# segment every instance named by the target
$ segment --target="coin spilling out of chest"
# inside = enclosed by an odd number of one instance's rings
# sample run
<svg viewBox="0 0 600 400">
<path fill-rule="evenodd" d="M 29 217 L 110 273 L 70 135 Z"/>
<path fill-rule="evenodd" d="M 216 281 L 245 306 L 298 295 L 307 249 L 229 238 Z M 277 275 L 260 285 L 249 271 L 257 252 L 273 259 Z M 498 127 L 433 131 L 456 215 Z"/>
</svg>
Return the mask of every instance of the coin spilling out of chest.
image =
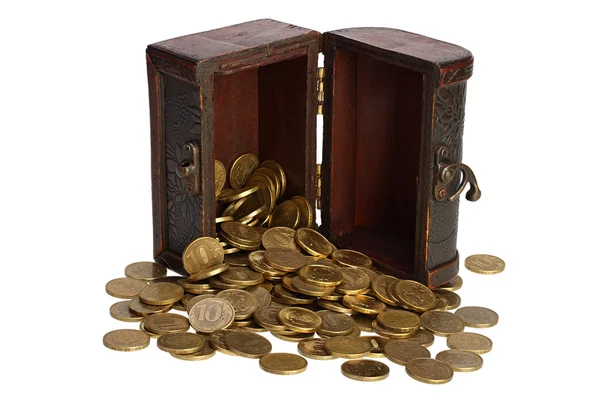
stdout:
<svg viewBox="0 0 600 400">
<path fill-rule="evenodd" d="M 163 266 L 159 264 L 152 262 L 136 262 L 128 265 L 125 269 L 125 275 L 132 278 L 137 279 L 143 280 L 150 281 L 157 278 L 163 277 L 167 275 L 167 269 Z"/>
<path fill-rule="evenodd" d="M 381 362 L 372 360 L 349 360 L 342 364 L 341 368 L 342 374 L 350 379 L 367 382 L 383 380 L 389 376 L 390 371 L 388 366 Z"/>
<path fill-rule="evenodd" d="M 265 338 L 257 333 L 240 331 L 229 333 L 225 338 L 225 342 L 230 350 L 234 353 L 243 357 L 250 358 L 259 358 L 271 352 L 272 346 L 270 342 Z"/>
<path fill-rule="evenodd" d="M 140 350 L 148 346 L 150 342 L 150 337 L 142 331 L 130 329 L 121 329 L 107 333 L 103 338 L 103 343 L 105 347 L 113 350 L 129 352 L 132 351 Z"/>
<path fill-rule="evenodd" d="M 267 372 L 280 375 L 291 375 L 300 373 L 306 370 L 308 363 L 304 358 L 296 354 L 284 353 L 272 353 L 261 356 L 259 363 L 261 368 Z"/>
<path fill-rule="evenodd" d="M 105 287 L 106 292 L 110 295 L 117 298 L 127 299 L 131 299 L 135 297 L 144 289 L 149 285 L 145 282 L 137 279 L 127 277 L 125 278 L 120 278 L 114 279 L 108 282 Z"/>
<path fill-rule="evenodd" d="M 501 259 L 495 256 L 484 254 L 475 254 L 477 255 L 472 255 L 466 258 L 464 262 L 467 269 L 473 272 L 480 274 L 489 275 L 501 273 L 505 268 L 505 262 Z"/>
</svg>

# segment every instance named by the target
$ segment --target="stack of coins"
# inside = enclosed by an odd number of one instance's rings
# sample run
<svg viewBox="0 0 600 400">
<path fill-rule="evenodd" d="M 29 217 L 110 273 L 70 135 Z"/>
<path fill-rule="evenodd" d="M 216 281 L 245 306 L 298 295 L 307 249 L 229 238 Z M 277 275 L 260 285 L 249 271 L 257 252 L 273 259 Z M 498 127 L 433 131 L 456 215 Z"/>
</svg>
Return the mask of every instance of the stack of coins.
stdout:
<svg viewBox="0 0 600 400">
<path fill-rule="evenodd" d="M 464 284 L 459 276 L 434 291 L 417 282 L 379 273 L 368 256 L 354 250 L 338 249 L 324 236 L 307 226 L 296 227 L 294 207 L 284 206 L 276 221 L 287 221 L 289 226 L 257 227 L 273 221 L 272 205 L 285 189 L 285 174 L 275 162 L 264 162 L 259 169 L 258 159 L 244 155 L 234 162 L 230 173 L 231 191 L 246 190 L 253 181 L 262 188 L 252 192 L 272 195 L 266 214 L 249 212 L 241 206 L 226 221 L 221 219 L 219 238 L 201 237 L 189 244 L 182 257 L 188 277 L 167 276 L 165 267 L 150 262 L 134 263 L 125 268 L 125 277 L 108 282 L 105 289 L 111 296 L 128 299 L 114 304 L 110 311 L 111 316 L 122 321 L 140 322 L 140 331 L 127 329 L 110 332 L 104 338 L 105 345 L 113 350 L 130 351 L 146 348 L 150 338 L 157 338 L 157 346 L 177 358 L 190 361 L 210 358 L 218 351 L 227 355 L 261 359 L 258 366 L 267 372 L 286 375 L 303 372 L 307 366 L 306 358 L 321 360 L 340 358 L 352 359 L 342 365 L 341 372 L 348 378 L 366 381 L 386 379 L 390 369 L 382 362 L 363 358 L 385 357 L 392 362 L 406 367 L 407 374 L 417 380 L 428 383 L 444 383 L 451 380 L 454 372 L 467 372 L 481 368 L 483 361 L 480 355 L 491 350 L 492 342 L 485 336 L 463 330 L 495 326 L 499 317 L 494 311 L 481 307 L 460 307 L 461 299 L 455 292 Z M 271 344 L 263 332 L 285 341 L 298 342 L 298 354 L 271 353 Z M 446 338 L 449 350 L 441 352 L 433 359 L 427 349 L 434 341 L 434 335 Z M 310 217 L 302 223 L 310 226 L 315 211 L 308 204 Z M 171 309 L 186 312 L 187 316 L 170 312 Z M 237 251 L 228 254 L 227 247 Z"/>
</svg>

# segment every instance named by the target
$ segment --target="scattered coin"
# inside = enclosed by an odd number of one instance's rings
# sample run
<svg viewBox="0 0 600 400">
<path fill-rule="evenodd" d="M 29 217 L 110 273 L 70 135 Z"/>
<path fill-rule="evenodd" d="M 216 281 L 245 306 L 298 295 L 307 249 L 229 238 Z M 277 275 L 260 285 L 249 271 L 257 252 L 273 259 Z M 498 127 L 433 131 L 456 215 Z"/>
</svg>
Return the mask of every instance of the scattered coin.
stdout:
<svg viewBox="0 0 600 400">
<path fill-rule="evenodd" d="M 154 338 L 156 339 L 161 336 L 160 335 L 149 331 L 145 328 L 145 323 L 146 322 L 142 321 L 140 323 L 139 329 L 146 334 L 151 338 Z"/>
<path fill-rule="evenodd" d="M 295 307 L 287 307 L 279 311 L 278 318 L 279 321 L 283 326 L 292 331 L 302 333 L 311 333 L 317 331 L 322 323 L 321 319 L 318 314 L 305 308 Z"/>
<path fill-rule="evenodd" d="M 463 321 L 459 317 L 452 313 L 445 311 L 428 311 L 421 315 L 421 326 L 438 336 L 448 336 L 454 333 L 462 332 L 465 326 Z"/>
<path fill-rule="evenodd" d="M 400 304 L 390 293 L 388 288 L 392 287 L 401 280 L 394 277 L 387 275 L 378 275 L 372 279 L 372 284 L 371 288 L 374 294 L 378 299 L 387 304 L 393 306 L 399 306 Z"/>
<path fill-rule="evenodd" d="M 316 302 L 317 305 L 327 310 L 328 310 L 340 313 L 344 313 L 349 314 L 353 312 L 353 310 L 347 307 L 343 304 L 341 302 L 331 301 L 324 300 L 320 298 Z"/>
<path fill-rule="evenodd" d="M 194 353 L 186 354 L 177 354 L 171 353 L 172 356 L 179 359 L 189 361 L 196 361 L 205 360 L 214 356 L 215 354 L 215 349 L 211 347 L 210 341 L 205 341 L 204 347 L 199 351 Z"/>
<path fill-rule="evenodd" d="M 137 315 L 130 310 L 129 306 L 130 300 L 124 300 L 126 301 L 121 301 L 113 304 L 110 308 L 110 313 L 111 317 L 121 321 L 128 322 L 138 322 L 143 320 L 144 316 Z"/>
<path fill-rule="evenodd" d="M 325 344 L 325 349 L 332 355 L 339 358 L 346 358 L 351 359 L 364 357 L 369 353 L 371 348 L 370 344 L 356 337 L 349 337 L 339 336 L 327 340 Z"/>
<path fill-rule="evenodd" d="M 233 254 L 225 255 L 224 260 L 224 262 L 230 265 L 231 266 L 249 266 L 250 264 L 248 257 L 249 252 L 240 252 Z M 257 229 L 256 227 L 255 230 Z"/>
<path fill-rule="evenodd" d="M 366 314 L 378 314 L 384 312 L 386 308 L 385 304 L 379 300 L 373 297 L 365 295 L 357 294 L 359 295 L 345 295 L 343 298 L 343 304 L 350 308 L 354 311 Z"/>
<path fill-rule="evenodd" d="M 271 160 L 266 160 L 260 164 L 260 167 L 269 169 L 276 174 L 281 185 L 281 194 L 285 193 L 287 185 L 287 181 L 285 172 L 281 165 L 277 161 Z"/>
<path fill-rule="evenodd" d="M 243 289 L 245 290 L 251 294 L 257 299 L 258 303 L 258 308 L 265 307 L 269 306 L 271 302 L 271 296 L 267 290 L 266 290 L 262 287 L 258 286 L 254 286 L 249 288 Z"/>
<path fill-rule="evenodd" d="M 433 292 L 425 286 L 415 281 L 408 280 L 404 280 L 396 283 L 393 288 L 395 298 L 401 302 L 402 306 L 410 310 L 421 312 L 427 311 L 434 307 L 436 298 Z"/>
<path fill-rule="evenodd" d="M 293 272 L 300 269 L 306 265 L 304 257 L 302 254 L 287 250 L 283 249 L 267 249 L 264 255 L 267 262 L 270 266 L 278 270 L 289 272 Z"/>
<path fill-rule="evenodd" d="M 299 342 L 306 339 L 312 338 L 314 335 L 314 333 L 306 333 L 292 332 L 288 334 L 286 331 L 280 331 L 276 332 L 271 330 L 271 334 L 278 339 L 290 342 Z"/>
<path fill-rule="evenodd" d="M 399 332 L 388 330 L 384 328 L 378 324 L 377 320 L 373 320 L 372 325 L 373 331 L 381 336 L 393 339 L 402 339 L 411 337 L 416 334 L 417 330 L 405 332 Z"/>
<path fill-rule="evenodd" d="M 296 243 L 305 251 L 310 255 L 325 258 L 330 255 L 333 249 L 329 241 L 322 235 L 316 231 L 310 228 L 299 228 L 296 232 L 295 237 Z"/>
<path fill-rule="evenodd" d="M 438 293 L 434 292 L 436 299 L 435 303 L 431 310 L 443 311 L 448 309 L 448 302 L 445 297 L 441 295 Z"/>
<path fill-rule="evenodd" d="M 226 263 L 219 263 L 221 264 L 216 264 L 202 269 L 195 273 L 192 274 L 186 279 L 190 282 L 197 282 L 217 275 L 225 271 L 230 268 L 230 264 Z"/>
<path fill-rule="evenodd" d="M 164 351 L 174 354 L 189 354 L 201 351 L 204 347 L 205 343 L 205 339 L 199 335 L 192 333 L 175 333 L 171 334 L 166 334 L 159 337 L 157 343 L 158 348 Z"/>
<path fill-rule="evenodd" d="M 401 339 L 396 339 L 407 342 L 411 342 L 427 347 L 431 346 L 434 342 L 434 335 L 430 332 L 426 330 L 422 329 L 418 329 L 413 336 Z"/>
<path fill-rule="evenodd" d="M 263 235 L 261 240 L 263 246 L 266 250 L 277 249 L 281 249 L 288 250 L 300 253 L 301 251 L 295 240 L 296 231 L 293 229 L 285 227 L 275 227 L 267 230 Z"/>
<path fill-rule="evenodd" d="M 215 331 L 209 335 L 209 339 L 210 343 L 216 350 L 228 355 L 234 356 L 238 355 L 231 351 L 225 340 L 227 336 L 234 332 L 240 328 L 235 328 L 233 329 L 223 329 Z"/>
<path fill-rule="evenodd" d="M 441 384 L 449 382 L 453 376 L 453 371 L 451 367 L 440 361 L 429 358 L 417 358 L 410 361 L 406 364 L 406 371 L 409 376 L 418 381 L 431 384 Z"/>
<path fill-rule="evenodd" d="M 421 319 L 419 315 L 413 312 L 400 310 L 389 310 L 377 315 L 377 321 L 380 326 L 387 330 L 398 332 L 410 332 L 419 329 L 421 323 Z"/>
<path fill-rule="evenodd" d="M 384 345 L 384 355 L 392 362 L 402 365 L 406 365 L 410 361 L 416 358 L 429 358 L 431 355 L 429 351 L 424 347 L 418 344 L 410 342 L 405 342 L 397 340 L 393 340 Z"/>
<path fill-rule="evenodd" d="M 497 274 L 505 270 L 505 262 L 501 259 L 495 256 L 484 254 L 475 254 L 477 255 L 472 255 L 466 258 L 464 263 L 466 268 L 471 271 L 480 274 L 490 275 L 491 274 Z"/>
<path fill-rule="evenodd" d="M 171 283 L 156 283 L 158 284 L 149 285 L 139 292 L 139 299 L 146 304 L 161 306 L 172 304 L 182 299 L 185 293 L 183 288 L 180 285 Z"/>
<path fill-rule="evenodd" d="M 225 336 L 225 342 L 230 350 L 234 353 L 243 357 L 250 358 L 259 358 L 271 352 L 272 346 L 270 342 L 265 338 L 257 333 L 240 331 L 235 331 Z"/>
<path fill-rule="evenodd" d="M 378 336 L 361 336 L 360 339 L 367 342 L 371 347 L 369 352 L 367 356 L 374 358 L 380 358 L 385 357 L 384 351 L 384 347 L 391 339 Z"/>
<path fill-rule="evenodd" d="M 291 198 L 291 201 L 295 202 L 298 208 L 300 215 L 300 220 L 298 225 L 298 229 L 299 228 L 305 227 L 310 228 L 314 225 L 314 215 L 313 206 L 309 203 L 307 199 L 301 196 L 295 196 Z"/>
<path fill-rule="evenodd" d="M 222 330 L 230 326 L 234 319 L 235 311 L 233 305 L 226 300 L 214 297 L 203 299 L 195 303 L 189 310 L 189 315 L 190 323 L 196 331 L 206 333 L 212 333 L 218 330 Z"/>
<path fill-rule="evenodd" d="M 209 237 L 200 237 L 189 244 L 184 251 L 182 258 L 185 270 L 191 275 L 214 265 L 223 263 L 224 257 L 223 248 L 216 239 Z"/>
<path fill-rule="evenodd" d="M 443 362 L 451 367 L 456 372 L 470 372 L 478 370 L 483 366 L 483 359 L 478 355 L 472 352 L 450 349 L 452 350 L 446 350 L 441 352 L 436 355 L 436 359 Z"/>
<path fill-rule="evenodd" d="M 125 269 L 125 275 L 128 277 L 141 280 L 150 281 L 157 278 L 165 277 L 167 274 L 167 269 L 163 266 L 159 264 L 152 262 L 136 262 L 128 265 Z"/>
<path fill-rule="evenodd" d="M 477 354 L 483 354 L 491 351 L 493 343 L 490 339 L 483 335 L 469 332 L 460 332 L 448 336 L 447 341 L 447 346 L 452 349 L 467 351 Z"/>
<path fill-rule="evenodd" d="M 467 307 L 461 307 L 455 311 L 455 315 L 462 319 L 466 326 L 476 328 L 483 328 L 495 326 L 499 322 L 499 317 L 497 313 L 492 310 L 482 307 L 471 306 Z"/>
<path fill-rule="evenodd" d="M 331 256 L 333 261 L 344 267 L 357 267 L 368 268 L 372 266 L 372 261 L 369 257 L 364 254 L 357 251 L 349 250 L 335 250 Z"/>
<path fill-rule="evenodd" d="M 436 296 L 440 296 L 444 298 L 446 301 L 446 309 L 444 310 L 453 310 L 459 307 L 461 303 L 461 299 L 459 295 L 457 293 L 449 291 L 439 291 L 437 290 L 433 292 Z"/>
<path fill-rule="evenodd" d="M 232 161 L 229 173 L 229 181 L 230 185 L 234 190 L 243 188 L 250 177 L 259 166 L 260 162 L 257 156 L 253 154 L 242 154 Z"/>
<path fill-rule="evenodd" d="M 284 288 L 280 283 L 274 287 L 274 291 L 277 297 L 278 301 L 283 302 L 290 305 L 301 304 L 312 304 L 315 300 L 314 298 L 302 295 L 303 294 L 293 293 Z"/>
<path fill-rule="evenodd" d="M 463 286 L 463 281 L 461 277 L 459 276 L 455 276 L 454 278 L 445 284 L 442 285 L 435 288 L 437 290 L 457 291 L 458 290 Z"/>
<path fill-rule="evenodd" d="M 336 291 L 343 294 L 363 294 L 368 291 L 371 283 L 370 276 L 359 268 L 344 268 L 339 270 L 342 275 L 343 279 L 342 283 L 336 286 Z"/>
<path fill-rule="evenodd" d="M 140 350 L 148 346 L 150 342 L 150 337 L 140 330 L 126 329 L 121 329 L 119 330 L 112 331 L 104 335 L 103 340 L 104 346 L 110 349 L 120 351 L 124 351 L 126 352 Z"/>
<path fill-rule="evenodd" d="M 288 200 L 279 204 L 274 210 L 269 221 L 269 228 L 278 227 L 286 227 L 294 229 L 299 226 L 300 220 L 300 211 L 297 204 L 294 201 Z"/>
<path fill-rule="evenodd" d="M 120 278 L 114 279 L 108 282 L 105 287 L 106 292 L 110 295 L 117 298 L 127 299 L 131 299 L 138 295 L 140 291 L 141 291 L 149 285 L 145 282 L 137 279 L 127 277 L 125 278 Z"/>
<path fill-rule="evenodd" d="M 351 360 L 343 363 L 341 367 L 342 374 L 348 378 L 360 381 L 379 381 L 388 377 L 390 371 L 388 366 L 378 361 L 372 360 Z"/>
<path fill-rule="evenodd" d="M 144 321 L 145 330 L 160 335 L 171 333 L 175 333 L 186 332 L 190 326 L 188 319 L 181 315 L 172 313 L 162 313 L 158 314 L 150 314 Z"/>
<path fill-rule="evenodd" d="M 343 277 L 341 273 L 336 269 L 331 267 L 320 265 L 308 265 L 298 270 L 297 275 L 304 281 L 309 284 L 326 287 L 334 287 L 342 283 Z"/>
<path fill-rule="evenodd" d="M 222 299 L 230 303 L 233 307 L 235 311 L 235 316 L 233 317 L 237 320 L 242 320 L 251 317 L 258 307 L 258 300 L 252 295 L 245 290 L 235 289 L 230 289 L 219 292 L 216 297 Z"/>
<path fill-rule="evenodd" d="M 315 285 L 308 283 L 303 280 L 297 275 L 292 277 L 289 275 L 283 278 L 283 282 L 287 289 L 306 295 L 316 297 L 325 296 L 331 294 L 335 291 L 335 287 L 328 287 Z M 289 280 L 289 285 L 290 286 L 286 285 L 286 278 L 290 279 Z"/>
<path fill-rule="evenodd" d="M 348 315 L 326 310 L 317 311 L 317 315 L 321 318 L 322 323 L 318 331 L 319 335 L 337 336 L 350 334 L 353 331 L 355 324 L 354 320 Z"/>
<path fill-rule="evenodd" d="M 359 313 L 356 313 L 351 315 L 352 318 L 361 331 L 368 332 L 373 332 L 373 328 L 372 326 L 373 320 L 374 320 L 372 315 L 367 315 Z"/>
<path fill-rule="evenodd" d="M 336 358 L 328 353 L 324 347 L 326 340 L 324 339 L 304 339 L 298 343 L 298 352 L 305 357 L 318 360 L 331 360 Z"/>
<path fill-rule="evenodd" d="M 271 306 L 267 307 L 263 307 L 256 310 L 253 315 L 254 319 L 256 323 L 265 328 L 271 331 L 282 331 L 287 329 L 284 325 L 279 322 L 278 316 L 281 309 L 282 308 Z"/>
<path fill-rule="evenodd" d="M 224 186 L 227 179 L 227 173 L 225 168 L 222 162 L 215 160 L 214 164 L 215 186 L 215 194 L 218 195 L 222 190 Z"/>
<path fill-rule="evenodd" d="M 262 369 L 267 372 L 280 375 L 291 375 L 300 373 L 306 370 L 308 364 L 304 358 L 295 354 L 285 353 L 271 353 L 260 357 L 259 363 L 261 368 Z"/>
<path fill-rule="evenodd" d="M 227 283 L 243 285 L 249 286 L 256 285 L 264 281 L 262 274 L 255 271 L 247 267 L 231 267 L 219 275 L 220 279 Z"/>
</svg>

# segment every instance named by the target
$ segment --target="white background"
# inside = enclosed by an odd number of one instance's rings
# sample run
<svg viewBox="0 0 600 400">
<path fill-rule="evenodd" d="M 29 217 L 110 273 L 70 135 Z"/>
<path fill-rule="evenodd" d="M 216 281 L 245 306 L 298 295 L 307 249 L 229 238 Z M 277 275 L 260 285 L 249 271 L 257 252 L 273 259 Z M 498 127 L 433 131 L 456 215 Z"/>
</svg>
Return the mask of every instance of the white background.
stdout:
<svg viewBox="0 0 600 400">
<path fill-rule="evenodd" d="M 12 398 L 132 398 L 218 397 L 358 399 L 392 397 L 503 398 L 528 395 L 571 398 L 591 392 L 598 371 L 597 295 L 600 263 L 598 253 L 598 165 L 599 141 L 598 14 L 589 2 L 472 2 L 450 1 L 272 2 L 250 1 L 242 3 L 197 0 L 150 2 L 4 2 L 0 10 L 1 195 L 2 291 L 0 398 Z M 462 304 L 488 306 L 500 314 L 499 326 L 480 331 L 494 340 L 494 350 L 486 356 L 482 371 L 456 374 L 452 383 L 437 387 L 410 380 L 403 368 L 385 360 L 392 370 L 389 379 L 378 383 L 360 383 L 342 377 L 339 361 L 310 361 L 307 372 L 290 378 L 271 375 L 259 370 L 258 361 L 219 354 L 207 361 L 194 363 L 177 360 L 154 347 L 134 353 L 114 352 L 102 347 L 102 336 L 110 330 L 138 326 L 111 319 L 107 310 L 115 300 L 103 292 L 106 281 L 122 275 L 126 264 L 152 257 L 149 118 L 145 56 L 146 45 L 165 39 L 264 17 L 268 17 L 321 31 L 360 26 L 385 26 L 414 32 L 464 46 L 475 55 L 474 77 L 469 81 L 464 139 L 464 161 L 474 168 L 484 196 L 476 204 L 462 201 L 459 238 L 460 254 L 491 253 L 506 259 L 506 272 L 496 276 L 478 276 L 463 268 Z M 295 345 L 272 338 L 275 351 L 294 351 Z M 434 355 L 446 346 L 440 338 L 430 349 Z"/>
</svg>

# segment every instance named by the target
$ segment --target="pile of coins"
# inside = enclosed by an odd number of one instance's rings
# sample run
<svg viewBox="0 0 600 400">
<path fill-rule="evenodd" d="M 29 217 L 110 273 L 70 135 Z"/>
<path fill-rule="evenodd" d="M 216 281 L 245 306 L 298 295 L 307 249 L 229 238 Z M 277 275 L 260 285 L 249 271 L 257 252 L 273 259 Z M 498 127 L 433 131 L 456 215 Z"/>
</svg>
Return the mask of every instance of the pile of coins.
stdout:
<svg viewBox="0 0 600 400">
<path fill-rule="evenodd" d="M 241 168 L 245 175 L 233 171 L 238 157 L 230 173 L 231 192 L 220 191 L 219 197 L 229 199 L 253 182 L 263 182 L 251 193 L 263 193 L 239 205 L 231 215 L 221 216 L 219 238 L 201 237 L 189 244 L 182 257 L 188 277 L 167 276 L 166 268 L 151 262 L 134 263 L 125 268 L 125 277 L 107 282 L 106 290 L 110 295 L 128 300 L 116 303 L 110 309 L 111 316 L 122 321 L 140 322 L 139 330 L 126 329 L 110 332 L 104 336 L 104 344 L 113 350 L 132 351 L 147 347 L 151 338 L 157 338 L 157 346 L 177 358 L 185 360 L 202 360 L 212 357 L 216 350 L 228 355 L 259 359 L 259 367 L 268 372 L 286 375 L 300 373 L 308 367 L 307 358 L 318 360 L 350 359 L 341 366 L 342 374 L 352 379 L 370 381 L 386 379 L 390 368 L 381 362 L 364 358 L 386 357 L 389 361 L 406 367 L 407 374 L 417 380 L 428 383 L 444 383 L 451 380 L 454 372 L 476 371 L 484 363 L 480 355 L 491 350 L 493 342 L 483 335 L 464 331 L 465 327 L 484 328 L 496 325 L 499 317 L 494 311 L 481 307 L 460 307 L 461 298 L 454 292 L 462 287 L 462 279 L 458 277 L 433 291 L 418 282 L 400 279 L 377 271 L 369 257 L 357 251 L 336 248 L 329 240 L 311 228 L 313 211 L 309 204 L 311 218 L 301 219 L 282 211 L 283 219 L 278 217 L 274 203 L 285 188 L 285 173 L 276 174 L 278 164 L 265 162 L 258 169 L 258 159 L 251 158 L 254 172 Z M 272 345 L 262 332 L 269 332 L 275 338 L 298 343 L 298 354 L 271 353 Z M 469 257 L 468 269 L 490 274 L 489 264 L 500 265 L 497 260 L 486 259 L 486 254 Z M 440 353 L 433 359 L 427 347 L 434 343 L 434 336 L 446 337 L 448 349 Z M 247 212 L 265 198 L 265 193 L 274 197 L 252 212 Z M 267 178 L 279 182 L 280 192 L 270 187 Z M 187 316 L 168 312 L 172 309 L 187 312 Z M 276 224 L 269 228 L 256 228 L 264 224 Z M 363 331 L 372 334 L 361 337 Z M 288 226 L 279 226 L 283 220 Z M 227 252 L 228 246 L 236 252 Z"/>
</svg>

